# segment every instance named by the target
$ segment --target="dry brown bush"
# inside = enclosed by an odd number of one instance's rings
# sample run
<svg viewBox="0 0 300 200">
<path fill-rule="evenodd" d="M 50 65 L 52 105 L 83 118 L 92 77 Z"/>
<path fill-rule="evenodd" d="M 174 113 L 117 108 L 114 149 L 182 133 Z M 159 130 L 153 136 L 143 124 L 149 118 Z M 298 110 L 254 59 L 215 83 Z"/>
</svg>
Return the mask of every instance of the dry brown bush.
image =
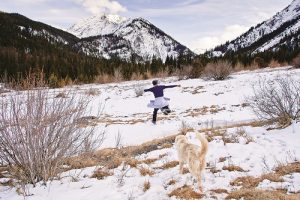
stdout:
<svg viewBox="0 0 300 200">
<path fill-rule="evenodd" d="M 45 81 L 41 79 L 30 78 L 25 80 L 21 87 L 34 88 L 36 89 L 27 90 L 18 95 L 11 95 L 6 99 L 2 98 L 0 104 L 0 157 L 2 164 L 10 166 L 9 171 L 12 177 L 18 180 L 23 184 L 30 183 L 34 185 L 40 181 L 46 182 L 54 177 L 58 172 L 66 157 L 70 157 L 83 152 L 91 152 L 95 147 L 99 147 L 104 135 L 99 138 L 94 136 L 94 129 L 87 130 L 79 127 L 77 121 L 85 115 L 87 106 L 89 102 L 82 98 L 76 98 L 74 95 L 68 94 L 69 98 L 52 98 L 52 94 L 50 90 L 45 88 Z"/>
<path fill-rule="evenodd" d="M 257 117 L 263 120 L 275 121 L 279 123 L 282 127 L 290 125 L 291 121 L 295 120 L 300 118 L 300 83 L 294 79 L 285 75 L 284 77 L 278 77 L 272 81 L 265 81 L 261 80 L 257 86 L 253 88 L 253 96 L 248 97 L 247 100 Z"/>
<path fill-rule="evenodd" d="M 260 68 L 266 68 L 268 64 L 264 59 L 260 57 L 256 57 L 254 60 L 255 65 L 256 65 Z"/>
<path fill-rule="evenodd" d="M 149 181 L 150 180 L 148 180 L 144 182 L 143 187 L 143 191 L 145 192 L 150 189 L 151 185 Z"/>
<path fill-rule="evenodd" d="M 210 190 L 210 191 L 218 194 L 227 193 L 229 192 L 225 189 L 212 189 L 214 190 Z"/>
<path fill-rule="evenodd" d="M 139 170 L 141 175 L 144 176 L 149 175 L 150 176 L 154 175 L 154 172 L 151 170 L 147 168 L 143 167 L 142 166 Z"/>
<path fill-rule="evenodd" d="M 96 96 L 100 94 L 100 91 L 98 89 L 94 88 L 89 88 L 89 89 L 85 91 L 85 94 L 89 96 Z"/>
<path fill-rule="evenodd" d="M 176 180 L 172 179 L 166 184 L 168 185 L 172 185 L 176 184 Z"/>
<path fill-rule="evenodd" d="M 223 166 L 222 170 L 223 168 L 223 170 L 227 170 L 231 172 L 234 171 L 244 172 L 246 171 L 241 168 L 241 167 L 234 165 L 229 165 L 227 166 Z"/>
<path fill-rule="evenodd" d="M 169 197 L 175 196 L 176 198 L 188 200 L 195 199 L 200 199 L 204 197 L 204 195 L 196 192 L 190 187 L 186 185 L 183 186 L 172 191 L 169 195 Z"/>
<path fill-rule="evenodd" d="M 300 53 L 298 56 L 294 58 L 292 63 L 295 68 L 300 68 Z"/>
<path fill-rule="evenodd" d="M 148 165 L 153 163 L 157 161 L 159 159 L 157 158 L 148 158 L 148 159 L 140 161 L 142 163 L 148 164 Z"/>
<path fill-rule="evenodd" d="M 94 171 L 92 176 L 90 177 L 93 178 L 98 178 L 96 179 L 101 180 L 105 178 L 105 177 L 112 176 L 112 173 L 107 170 L 101 169 L 96 169 L 98 170 Z"/>
<path fill-rule="evenodd" d="M 232 72 L 233 71 L 231 63 L 228 61 L 218 60 L 220 61 L 208 63 L 205 68 L 202 74 L 202 77 L 206 79 L 220 80 L 224 80 L 228 78 Z"/>
<path fill-rule="evenodd" d="M 177 161 L 170 161 L 172 162 L 168 162 L 159 167 L 155 168 L 158 169 L 164 169 L 164 170 L 176 167 L 178 164 L 179 166 L 179 162 Z"/>
</svg>

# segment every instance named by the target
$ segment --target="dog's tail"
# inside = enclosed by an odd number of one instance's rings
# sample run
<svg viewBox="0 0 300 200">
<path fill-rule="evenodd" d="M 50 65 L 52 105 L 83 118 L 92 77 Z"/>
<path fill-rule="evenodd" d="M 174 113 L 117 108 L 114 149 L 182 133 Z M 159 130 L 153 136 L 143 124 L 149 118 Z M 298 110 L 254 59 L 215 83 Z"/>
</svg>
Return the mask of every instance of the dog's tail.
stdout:
<svg viewBox="0 0 300 200">
<path fill-rule="evenodd" d="M 202 159 L 204 158 L 208 150 L 208 142 L 206 138 L 202 134 L 198 133 L 197 132 L 196 136 L 200 141 L 201 142 L 201 146 L 200 157 Z"/>
</svg>

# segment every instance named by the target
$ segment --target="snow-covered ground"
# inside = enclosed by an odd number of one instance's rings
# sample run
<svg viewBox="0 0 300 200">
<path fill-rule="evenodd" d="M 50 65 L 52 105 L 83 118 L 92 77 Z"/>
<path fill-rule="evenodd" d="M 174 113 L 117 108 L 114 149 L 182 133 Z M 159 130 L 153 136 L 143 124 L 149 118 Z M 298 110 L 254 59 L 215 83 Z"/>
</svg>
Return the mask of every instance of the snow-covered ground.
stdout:
<svg viewBox="0 0 300 200">
<path fill-rule="evenodd" d="M 229 192 L 240 188 L 229 183 L 236 178 L 243 176 L 258 176 L 271 171 L 280 164 L 291 163 L 300 159 L 300 123 L 295 122 L 289 127 L 279 130 L 267 130 L 268 127 L 254 127 L 250 126 L 234 127 L 234 125 L 251 123 L 257 119 L 245 102 L 246 97 L 252 94 L 252 87 L 256 85 L 259 80 L 273 79 L 277 76 L 289 75 L 300 80 L 300 70 L 295 70 L 288 67 L 251 71 L 247 71 L 236 73 L 229 79 L 224 81 L 205 81 L 201 79 L 183 80 L 178 81 L 176 77 L 161 80 L 161 84 L 180 84 L 180 87 L 165 90 L 165 96 L 170 98 L 171 115 L 166 116 L 159 112 L 157 125 L 151 124 L 152 110 L 145 105 L 154 98 L 151 93 L 146 93 L 138 98 L 134 89 L 151 87 L 151 80 L 143 81 L 138 81 L 101 85 L 94 84 L 90 85 L 75 86 L 71 88 L 77 95 L 81 95 L 91 99 L 90 110 L 92 116 L 97 114 L 98 107 L 103 107 L 101 117 L 96 127 L 96 132 L 106 131 L 106 139 L 100 148 L 115 147 L 117 135 L 121 134 L 121 146 L 139 145 L 150 140 L 161 138 L 179 133 L 183 123 L 195 130 L 188 133 L 187 136 L 190 142 L 197 144 L 200 142 L 195 137 L 196 130 L 207 128 L 232 125 L 234 128 L 223 129 L 229 137 L 235 135 L 239 132 L 244 132 L 243 136 L 239 135 L 234 143 L 224 143 L 221 136 L 215 136 L 209 143 L 207 158 L 208 167 L 203 174 L 203 189 L 204 199 L 223 199 L 228 195 L 224 193 L 218 194 L 211 190 L 224 189 Z M 161 166 L 172 161 L 177 161 L 177 154 L 175 146 L 149 152 L 135 157 L 139 162 L 153 157 L 158 160 L 148 164 L 141 162 L 136 167 L 122 166 L 109 170 L 113 174 L 101 180 L 90 178 L 94 171 L 102 166 L 96 166 L 78 170 L 72 170 L 61 174 L 61 178 L 50 183 L 46 186 L 39 185 L 34 188 L 28 185 L 31 196 L 25 197 L 30 200 L 61 200 L 70 199 L 74 200 L 123 199 L 177 199 L 173 196 L 169 197 L 170 193 L 175 189 L 186 185 L 198 192 L 197 185 L 190 173 L 180 174 L 178 165 L 169 169 L 160 169 Z M 257 186 L 261 189 L 285 189 L 289 192 L 294 193 L 300 192 L 300 173 L 294 173 L 283 176 L 284 182 L 276 183 L 265 179 Z M 0 186 L 0 199 L 11 200 L 21 200 L 24 196 L 19 196 L 14 188 Z M 223 170 L 223 166 L 240 166 L 244 171 L 233 171 Z M 153 175 L 141 176 L 140 171 L 141 167 L 153 171 Z M 143 191 L 145 181 L 150 183 L 150 187 L 147 191 Z M 99 91 L 98 95 L 88 95 L 89 91 Z M 54 96 L 64 89 L 55 89 Z M 10 93 L 3 93 L 1 98 L 6 98 Z M 123 182 L 119 180 L 123 177 Z"/>
</svg>

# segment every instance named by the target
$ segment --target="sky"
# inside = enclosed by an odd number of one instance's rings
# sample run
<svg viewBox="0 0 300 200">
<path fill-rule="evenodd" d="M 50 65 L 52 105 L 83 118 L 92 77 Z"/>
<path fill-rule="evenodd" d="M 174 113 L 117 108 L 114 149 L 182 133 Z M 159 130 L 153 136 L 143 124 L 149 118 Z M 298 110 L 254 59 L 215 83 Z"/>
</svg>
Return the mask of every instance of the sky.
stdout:
<svg viewBox="0 0 300 200">
<path fill-rule="evenodd" d="M 293 0 L 0 0 L 0 10 L 9 13 L 18 13 L 26 16 L 33 20 L 42 22 L 53 26 L 65 30 L 75 23 L 84 18 L 103 13 L 112 14 L 117 14 L 128 18 L 141 17 L 145 18 L 181 43 L 197 53 L 203 52 L 227 41 L 234 39 L 246 31 L 251 27 L 269 18 L 290 4 Z"/>
</svg>

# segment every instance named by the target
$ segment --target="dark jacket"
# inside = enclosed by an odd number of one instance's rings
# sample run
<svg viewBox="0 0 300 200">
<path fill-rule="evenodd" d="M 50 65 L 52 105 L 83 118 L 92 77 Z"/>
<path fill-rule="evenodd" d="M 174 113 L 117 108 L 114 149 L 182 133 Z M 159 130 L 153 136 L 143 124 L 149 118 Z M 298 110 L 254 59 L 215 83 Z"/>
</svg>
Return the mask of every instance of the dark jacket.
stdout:
<svg viewBox="0 0 300 200">
<path fill-rule="evenodd" d="M 157 85 L 153 87 L 148 89 L 145 89 L 144 92 L 152 92 L 154 94 L 155 98 L 162 97 L 164 96 L 163 90 L 167 88 L 173 88 L 178 86 L 176 85 L 171 85 L 167 86 L 163 85 Z"/>
</svg>

